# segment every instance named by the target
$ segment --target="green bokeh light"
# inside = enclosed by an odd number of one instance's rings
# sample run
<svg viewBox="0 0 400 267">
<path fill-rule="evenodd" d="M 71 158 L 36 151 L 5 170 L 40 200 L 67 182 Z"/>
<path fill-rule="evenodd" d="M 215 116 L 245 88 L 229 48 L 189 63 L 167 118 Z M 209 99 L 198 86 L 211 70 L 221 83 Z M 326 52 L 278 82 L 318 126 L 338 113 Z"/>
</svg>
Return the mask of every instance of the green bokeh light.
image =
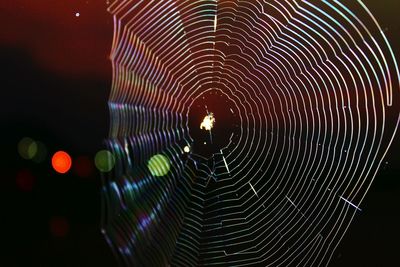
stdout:
<svg viewBox="0 0 400 267">
<path fill-rule="evenodd" d="M 149 160 L 147 166 L 153 176 L 157 176 L 157 177 L 166 175 L 169 172 L 170 168 L 170 163 L 169 159 L 165 156 L 161 154 L 156 154 Z"/>
<path fill-rule="evenodd" d="M 48 153 L 47 148 L 42 142 L 38 141 L 36 143 L 35 141 L 36 147 L 36 152 L 35 154 L 32 158 L 33 161 L 37 163 L 41 163 L 45 161 L 46 158 Z"/>
<path fill-rule="evenodd" d="M 36 155 L 38 151 L 38 146 L 37 142 L 33 141 L 29 146 L 27 152 L 29 159 L 33 159 Z"/>
<path fill-rule="evenodd" d="M 28 137 L 25 137 L 21 139 L 21 140 L 18 144 L 18 151 L 21 157 L 25 159 L 31 159 L 36 155 L 38 147 L 36 142 L 32 139 Z"/>
<path fill-rule="evenodd" d="M 98 152 L 97 152 L 95 156 L 95 165 L 98 170 L 102 172 L 107 172 L 111 171 L 114 168 L 115 164 L 115 158 L 114 156 L 110 151 L 106 150 L 102 150 Z"/>
</svg>

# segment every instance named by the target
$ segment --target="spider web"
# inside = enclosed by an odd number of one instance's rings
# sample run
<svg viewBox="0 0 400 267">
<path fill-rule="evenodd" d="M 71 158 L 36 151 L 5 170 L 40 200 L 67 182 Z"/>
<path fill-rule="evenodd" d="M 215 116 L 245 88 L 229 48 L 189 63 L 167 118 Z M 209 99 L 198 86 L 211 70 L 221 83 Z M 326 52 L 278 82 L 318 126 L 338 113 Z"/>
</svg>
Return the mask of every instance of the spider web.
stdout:
<svg viewBox="0 0 400 267">
<path fill-rule="evenodd" d="M 111 54 L 113 81 L 109 102 L 111 124 L 108 145 L 117 158 L 115 171 L 103 179 L 103 233 L 123 266 L 326 266 L 355 215 L 362 211 L 361 204 L 390 145 L 398 127 L 399 73 L 395 58 L 384 32 L 362 1 L 287 1 L 257 0 L 147 1 L 119 0 L 111 2 L 109 9 L 114 19 L 114 37 Z M 213 112 L 216 125 L 210 132 L 200 128 L 201 119 Z M 159 172 L 152 170 L 149 161 L 155 162 Z"/>
</svg>

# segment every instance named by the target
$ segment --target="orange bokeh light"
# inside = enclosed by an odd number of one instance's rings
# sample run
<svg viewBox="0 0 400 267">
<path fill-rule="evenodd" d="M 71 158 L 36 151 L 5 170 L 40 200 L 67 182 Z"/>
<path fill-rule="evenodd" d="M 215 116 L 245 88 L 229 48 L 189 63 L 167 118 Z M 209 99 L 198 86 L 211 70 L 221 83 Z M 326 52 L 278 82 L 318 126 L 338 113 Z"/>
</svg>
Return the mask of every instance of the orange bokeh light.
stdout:
<svg viewBox="0 0 400 267">
<path fill-rule="evenodd" d="M 63 174 L 69 171 L 71 167 L 72 163 L 72 160 L 69 154 L 63 151 L 59 151 L 55 153 L 52 158 L 52 165 L 55 171 L 59 173 Z"/>
</svg>

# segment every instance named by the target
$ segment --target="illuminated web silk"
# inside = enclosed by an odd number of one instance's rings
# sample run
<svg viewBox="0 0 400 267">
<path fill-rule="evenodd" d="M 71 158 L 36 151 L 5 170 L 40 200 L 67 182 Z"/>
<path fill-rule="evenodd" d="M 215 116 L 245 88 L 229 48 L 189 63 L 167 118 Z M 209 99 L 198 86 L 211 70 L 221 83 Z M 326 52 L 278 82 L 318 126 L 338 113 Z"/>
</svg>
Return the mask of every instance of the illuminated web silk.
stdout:
<svg viewBox="0 0 400 267">
<path fill-rule="evenodd" d="M 356 213 L 361 211 L 360 205 L 377 171 L 397 129 L 399 110 L 399 76 L 395 59 L 383 32 L 362 2 L 358 1 L 155 1 L 120 1 L 112 2 L 109 9 L 114 16 L 115 32 L 111 55 L 113 67 L 113 84 L 109 102 L 111 118 L 109 145 L 117 159 L 115 172 L 104 180 L 103 232 L 118 257 L 124 265 L 143 266 L 319 266 L 328 264 L 333 252 Z M 225 123 L 223 135 L 217 132 L 207 140 L 212 157 L 207 156 L 198 148 L 197 139 L 190 125 L 193 120 L 198 129 L 196 116 L 203 118 L 208 113 L 196 114 L 197 102 L 204 106 L 216 115 L 216 128 L 221 121 Z M 147 165 L 153 156 L 168 159 L 168 168 L 160 164 L 161 175 Z M 208 103 L 217 97 L 226 100 L 213 104 Z M 218 111 L 230 117 L 218 118 Z"/>
</svg>

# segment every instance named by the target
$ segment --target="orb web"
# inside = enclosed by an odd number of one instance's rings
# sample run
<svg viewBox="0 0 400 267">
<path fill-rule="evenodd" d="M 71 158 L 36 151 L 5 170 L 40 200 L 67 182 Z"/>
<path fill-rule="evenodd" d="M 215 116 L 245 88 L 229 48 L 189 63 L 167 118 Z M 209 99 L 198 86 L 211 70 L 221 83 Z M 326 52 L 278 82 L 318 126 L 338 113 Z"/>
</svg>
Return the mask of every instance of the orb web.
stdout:
<svg viewBox="0 0 400 267">
<path fill-rule="evenodd" d="M 114 19 L 114 37 L 111 54 L 113 80 L 109 103 L 111 121 L 108 145 L 116 158 L 114 171 L 103 178 L 103 233 L 123 266 L 326 266 L 353 218 L 362 211 L 361 204 L 391 143 L 398 126 L 399 110 L 399 74 L 396 60 L 384 32 L 362 1 L 286 1 L 258 0 L 148 1 L 116 0 L 108 7 Z M 215 119 L 212 129 L 200 129 L 201 121 L 211 113 Z"/>
</svg>

